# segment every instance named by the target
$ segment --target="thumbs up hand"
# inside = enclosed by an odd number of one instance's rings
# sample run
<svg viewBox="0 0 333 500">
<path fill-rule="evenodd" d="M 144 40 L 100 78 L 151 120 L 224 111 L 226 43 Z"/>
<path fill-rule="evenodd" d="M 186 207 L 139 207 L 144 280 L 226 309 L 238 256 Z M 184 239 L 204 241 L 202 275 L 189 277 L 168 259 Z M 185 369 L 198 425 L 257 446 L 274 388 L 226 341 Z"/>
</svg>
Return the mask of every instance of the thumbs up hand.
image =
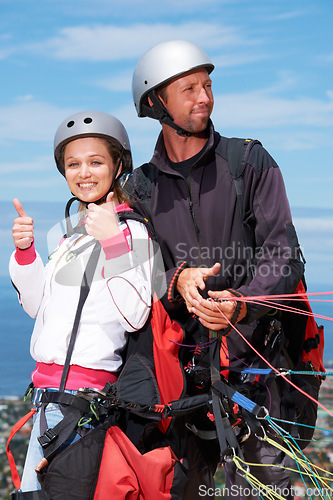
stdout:
<svg viewBox="0 0 333 500">
<path fill-rule="evenodd" d="M 107 195 L 106 202 L 102 205 L 97 205 L 93 203 L 88 204 L 87 217 L 85 225 L 88 234 L 99 240 L 107 239 L 120 233 L 117 216 L 114 210 L 113 191 Z"/>
<path fill-rule="evenodd" d="M 14 206 L 18 214 L 18 216 L 15 220 L 12 228 L 12 232 L 14 243 L 16 247 L 22 250 L 26 249 L 30 247 L 33 241 L 33 232 L 34 230 L 33 219 L 27 215 L 23 208 L 23 207 L 19 200 L 15 198 L 13 201 Z"/>
</svg>

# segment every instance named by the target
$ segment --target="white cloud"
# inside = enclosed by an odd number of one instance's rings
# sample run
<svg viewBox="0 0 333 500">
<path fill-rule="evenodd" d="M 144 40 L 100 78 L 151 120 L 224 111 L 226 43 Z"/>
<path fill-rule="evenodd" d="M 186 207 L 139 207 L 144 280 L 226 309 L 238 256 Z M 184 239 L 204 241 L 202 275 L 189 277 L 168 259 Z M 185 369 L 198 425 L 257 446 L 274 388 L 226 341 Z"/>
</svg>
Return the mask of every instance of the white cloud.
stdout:
<svg viewBox="0 0 333 500">
<path fill-rule="evenodd" d="M 64 178 L 59 174 L 52 175 L 48 175 L 50 172 L 37 178 L 35 174 L 29 179 L 25 179 L 21 178 L 16 180 L 12 179 L 11 181 L 7 183 L 9 187 L 13 186 L 18 189 L 22 187 L 28 191 L 30 189 L 45 189 L 53 191 L 60 186 L 61 187 L 65 182 Z M 50 171 L 52 167 L 50 164 L 48 170 Z M 54 165 L 54 171 L 57 169 Z"/>
<path fill-rule="evenodd" d="M 57 3 L 52 0 L 43 0 L 44 4 L 48 3 L 48 11 L 55 9 L 65 15 L 77 18 L 83 16 L 92 20 L 97 18 L 99 19 L 108 17 L 113 19 L 118 18 L 122 20 L 126 17 L 126 19 L 136 19 L 146 17 L 152 20 L 158 18 L 162 18 L 174 16 L 176 19 L 180 15 L 186 15 L 193 14 L 202 15 L 202 0 L 184 0 L 181 2 L 178 0 L 160 0 L 157 5 L 155 0 L 123 0 L 120 2 L 112 2 L 109 0 L 94 0 L 94 3 L 89 0 L 71 0 L 71 3 L 66 0 L 57 0 Z M 204 8 L 205 10 L 205 15 L 226 4 L 231 4 L 236 0 L 205 0 Z"/>
<path fill-rule="evenodd" d="M 1 49 L 0 52 L 0 60 L 6 59 L 10 57 L 13 54 L 14 50 L 15 49 L 11 48 L 9 49 Z"/>
<path fill-rule="evenodd" d="M 274 126 L 269 128 L 268 124 L 263 122 L 263 127 L 260 131 L 260 136 L 265 143 L 278 150 L 291 151 L 303 151 L 321 149 L 323 142 L 328 146 L 333 146 L 333 137 L 327 128 L 315 129 L 312 127 L 305 128 L 300 126 L 295 129 L 289 130 L 287 120 L 285 126 L 280 129 L 275 129 Z M 311 175 L 308 171 L 309 176 L 297 179 L 297 183 L 308 182 L 308 179 L 312 179 Z M 316 177 L 315 182 L 322 182 L 322 177 Z"/>
<path fill-rule="evenodd" d="M 333 124 L 333 101 L 332 96 L 328 94 L 328 99 L 323 99 L 307 97 L 288 98 L 272 95 L 269 90 L 258 90 L 250 92 L 219 95 L 215 96 L 215 108 L 214 121 L 218 127 L 236 127 L 243 123 L 247 124 L 248 129 L 262 128 L 277 129 L 286 126 L 296 125 L 300 127 L 331 127 Z"/>
<path fill-rule="evenodd" d="M 1 175 L 22 173 L 27 172 L 45 172 L 46 170 L 50 170 L 50 165 L 52 161 L 52 157 L 49 155 L 45 155 L 33 159 L 33 160 L 25 162 L 8 162 L 0 163 L 0 169 Z M 16 183 L 20 181 L 13 175 L 13 182 Z M 29 181 L 23 181 L 24 183 L 27 182 Z"/>
<path fill-rule="evenodd" d="M 181 24 L 156 23 L 148 24 L 138 24 L 120 27 L 115 25 L 79 26 L 63 28 L 58 36 L 46 40 L 37 45 L 29 45 L 27 49 L 33 49 L 63 60 L 108 61 L 131 60 L 139 58 L 152 45 L 161 41 L 178 38 L 192 40 L 202 46 L 215 50 L 223 46 L 238 46 L 247 44 L 241 31 L 233 27 L 222 27 L 221 25 L 202 22 L 189 22 Z"/>
<path fill-rule="evenodd" d="M 327 187 L 327 185 L 333 185 L 333 177 L 331 176 L 324 176 L 326 177 L 319 176 L 319 172 L 316 177 L 306 176 L 306 178 L 297 179 L 298 182 L 302 184 L 308 184 L 311 186 L 315 184 L 319 184 L 323 188 L 324 186 Z"/>
<path fill-rule="evenodd" d="M 241 66 L 264 60 L 268 58 L 269 56 L 259 52 L 251 53 L 246 53 L 243 51 L 239 53 L 225 53 L 222 55 L 218 54 L 212 58 L 214 63 L 215 67 L 225 68 L 230 67 Z"/>
<path fill-rule="evenodd" d="M 324 211 L 322 217 L 295 217 L 293 220 L 301 247 L 306 260 L 306 277 L 308 284 L 313 283 L 329 283 L 332 287 L 333 279 L 333 267 L 332 263 L 333 241 L 333 220 L 332 216 L 326 216 Z"/>
<path fill-rule="evenodd" d="M 304 11 L 290 11 L 288 12 L 282 12 L 282 13 L 270 16 L 267 17 L 267 20 L 274 21 L 281 21 L 293 19 L 300 17 L 305 15 L 307 13 Z"/>
<path fill-rule="evenodd" d="M 0 108 L 0 133 L 1 141 L 8 139 L 27 141 L 48 141 L 52 140 L 55 130 L 64 119 L 77 110 L 69 109 L 60 109 L 51 104 L 40 102 L 36 102 L 28 99 L 20 101 L 15 105 Z"/>
<path fill-rule="evenodd" d="M 298 230 L 300 230 L 304 233 L 306 233 L 310 236 L 315 234 L 320 233 L 324 236 L 328 237 L 329 239 L 333 240 L 333 219 L 324 217 L 318 218 L 316 217 L 310 218 L 294 217 L 294 223 Z"/>
<path fill-rule="evenodd" d="M 15 99 L 19 102 L 22 101 L 22 102 L 27 101 L 31 101 L 35 98 L 34 97 L 32 94 L 28 94 L 26 95 L 19 96 Z"/>
<path fill-rule="evenodd" d="M 118 73 L 117 75 L 102 79 L 99 79 L 95 82 L 91 82 L 98 86 L 106 89 L 112 91 L 120 92 L 127 91 L 131 88 L 133 71 L 127 71 L 122 73 Z"/>
</svg>

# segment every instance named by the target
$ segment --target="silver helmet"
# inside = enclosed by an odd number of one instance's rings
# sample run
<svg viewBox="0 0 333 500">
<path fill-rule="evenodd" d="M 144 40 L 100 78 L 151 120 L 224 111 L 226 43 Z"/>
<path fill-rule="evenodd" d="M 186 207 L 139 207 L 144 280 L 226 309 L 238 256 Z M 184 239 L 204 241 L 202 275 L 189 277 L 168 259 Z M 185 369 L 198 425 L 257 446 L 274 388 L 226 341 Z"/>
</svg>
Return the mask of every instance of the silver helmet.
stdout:
<svg viewBox="0 0 333 500">
<path fill-rule="evenodd" d="M 99 111 L 84 111 L 73 114 L 61 123 L 56 132 L 54 140 L 54 155 L 57 167 L 61 174 L 64 175 L 64 167 L 61 161 L 63 147 L 68 143 L 75 139 L 94 136 L 109 139 L 116 139 L 127 153 L 128 160 L 126 170 L 128 172 L 132 171 L 131 151 L 129 139 L 124 126 L 116 117 L 107 113 Z"/>
<path fill-rule="evenodd" d="M 134 103 L 139 117 L 148 116 L 155 118 L 157 117 L 148 104 L 147 97 L 150 92 L 168 81 L 189 71 L 199 68 L 206 68 L 209 74 L 213 71 L 214 66 L 206 53 L 198 46 L 191 42 L 183 40 L 173 40 L 159 43 L 146 52 L 138 62 L 133 75 L 132 86 L 132 91 Z"/>
</svg>

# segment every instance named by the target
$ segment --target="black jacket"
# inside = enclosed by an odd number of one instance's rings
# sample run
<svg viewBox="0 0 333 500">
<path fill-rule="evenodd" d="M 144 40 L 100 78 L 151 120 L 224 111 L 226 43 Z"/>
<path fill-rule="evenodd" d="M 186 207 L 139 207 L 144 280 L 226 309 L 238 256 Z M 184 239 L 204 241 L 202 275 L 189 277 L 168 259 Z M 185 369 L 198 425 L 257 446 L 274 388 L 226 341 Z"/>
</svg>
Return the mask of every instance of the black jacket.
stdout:
<svg viewBox="0 0 333 500">
<path fill-rule="evenodd" d="M 302 276 L 304 267 L 299 257 L 299 247 L 280 169 L 274 160 L 260 144 L 253 145 L 243 176 L 243 210 L 253 236 L 253 246 L 251 250 L 255 263 L 255 275 L 252 280 L 243 239 L 242 227 L 235 189 L 226 158 L 216 153 L 216 147 L 221 139 L 210 122 L 210 132 L 207 145 L 191 170 L 189 187 L 183 176 L 173 169 L 168 159 L 161 132 L 151 162 L 135 170 L 129 182 L 136 210 L 149 218 L 154 226 L 161 249 L 166 270 L 169 304 L 173 303 L 175 311 L 179 310 L 175 278 L 183 265 L 211 267 L 215 262 L 221 262 L 221 273 L 206 281 L 206 290 L 235 289 L 247 296 L 293 293 Z M 257 320 L 267 312 L 267 308 L 248 303 L 247 315 L 241 323 L 250 326 L 246 334 L 250 339 Z M 147 193 L 147 186 L 142 181 L 142 169 L 150 179 L 152 191 Z M 187 315 L 183 306 L 182 314 Z"/>
<path fill-rule="evenodd" d="M 210 267 L 216 262 L 220 262 L 222 266 L 221 273 L 209 283 L 209 287 L 216 290 L 231 288 L 239 290 L 242 294 L 250 296 L 293 292 L 302 275 L 303 266 L 299 258 L 299 247 L 280 170 L 274 160 L 262 146 L 256 144 L 252 149 L 243 176 L 244 212 L 249 224 L 253 229 L 254 245 L 251 251 L 256 261 L 256 277 L 248 283 L 250 274 L 243 239 L 242 228 L 233 181 L 226 159 L 216 154 L 215 150 L 221 136 L 211 126 L 210 135 L 204 152 L 192 169 L 189 189 L 184 177 L 171 167 L 164 146 L 162 133 L 158 139 L 153 157 L 149 166 L 151 173 L 150 214 L 142 203 L 141 182 L 138 183 L 138 168 L 131 179 L 134 190 L 134 203 L 137 210 L 150 218 L 156 232 L 161 249 L 167 273 L 167 279 L 169 286 L 180 265 L 185 262 L 192 267 Z M 249 307 L 248 320 L 256 319 L 258 307 Z M 171 300 L 176 298 L 175 288 L 169 296 Z"/>
</svg>

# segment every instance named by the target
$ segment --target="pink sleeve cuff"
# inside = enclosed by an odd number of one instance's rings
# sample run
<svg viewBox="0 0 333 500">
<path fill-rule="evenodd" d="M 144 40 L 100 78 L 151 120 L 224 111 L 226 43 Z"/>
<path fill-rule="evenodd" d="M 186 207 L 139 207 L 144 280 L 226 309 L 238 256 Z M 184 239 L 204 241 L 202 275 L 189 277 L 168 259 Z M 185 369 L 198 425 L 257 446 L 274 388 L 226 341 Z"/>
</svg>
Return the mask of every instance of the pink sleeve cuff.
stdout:
<svg viewBox="0 0 333 500">
<path fill-rule="evenodd" d="M 106 259 L 107 260 L 118 257 L 126 253 L 130 252 L 130 250 L 126 237 L 123 232 L 121 232 L 115 236 L 101 241 L 100 242 L 105 253 Z"/>
<path fill-rule="evenodd" d="M 31 246 L 29 248 L 22 250 L 16 247 L 16 251 L 14 255 L 16 262 L 20 265 L 28 265 L 34 262 L 36 258 L 36 252 L 34 242 L 33 242 Z"/>
</svg>

